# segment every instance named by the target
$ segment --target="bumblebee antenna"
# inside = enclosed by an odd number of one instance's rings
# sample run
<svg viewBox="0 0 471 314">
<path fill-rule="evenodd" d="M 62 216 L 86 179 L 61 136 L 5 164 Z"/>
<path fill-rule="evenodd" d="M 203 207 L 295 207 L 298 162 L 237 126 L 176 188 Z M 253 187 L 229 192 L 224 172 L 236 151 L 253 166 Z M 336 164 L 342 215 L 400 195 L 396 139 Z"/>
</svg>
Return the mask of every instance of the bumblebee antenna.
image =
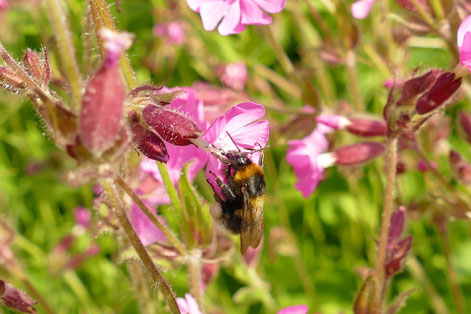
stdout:
<svg viewBox="0 0 471 314">
<path fill-rule="evenodd" d="M 232 137 L 229 133 L 229 132 L 226 131 L 226 133 L 229 137 L 239 152 L 241 152 L 241 151 L 239 147 L 236 143 Z"/>
</svg>

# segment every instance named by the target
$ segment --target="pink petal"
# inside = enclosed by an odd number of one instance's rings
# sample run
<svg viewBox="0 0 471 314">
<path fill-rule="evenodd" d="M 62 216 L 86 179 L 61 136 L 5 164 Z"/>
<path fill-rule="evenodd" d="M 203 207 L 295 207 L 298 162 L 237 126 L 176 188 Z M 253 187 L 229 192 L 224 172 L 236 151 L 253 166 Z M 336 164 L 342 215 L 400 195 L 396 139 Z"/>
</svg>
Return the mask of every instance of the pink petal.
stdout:
<svg viewBox="0 0 471 314">
<path fill-rule="evenodd" d="M 241 9 L 239 1 L 236 0 L 236 1 L 231 4 L 227 10 L 224 18 L 218 28 L 219 33 L 224 36 L 227 35 L 239 33 L 238 32 L 237 30 L 239 25 L 241 25 Z"/>
<path fill-rule="evenodd" d="M 471 15 L 469 15 L 463 20 L 458 29 L 457 34 L 457 46 L 461 49 L 463 46 L 465 35 L 469 32 L 471 32 Z M 464 47 L 465 49 L 469 47 L 469 43 L 467 44 L 465 44 Z"/>
<path fill-rule="evenodd" d="M 353 4 L 352 5 L 351 9 L 353 17 L 357 19 L 363 19 L 367 17 L 372 7 L 376 0 L 361 0 L 359 1 L 358 1 Z"/>
<path fill-rule="evenodd" d="M 204 29 L 208 31 L 214 30 L 220 21 L 226 14 L 226 12 L 229 8 L 229 4 L 224 1 L 213 1 L 209 2 L 205 2 L 201 4 L 200 9 L 200 13 Z"/>
<path fill-rule="evenodd" d="M 279 311 L 278 314 L 307 314 L 308 312 L 308 306 L 304 305 L 297 305 L 293 306 L 287 307 Z"/>
<path fill-rule="evenodd" d="M 202 0 L 186 0 L 189 7 L 194 11 L 199 12 L 200 7 L 203 2 Z"/>
<path fill-rule="evenodd" d="M 465 66 L 471 71 L 471 32 L 467 32 L 464 37 L 462 42 L 462 46 L 460 47 L 459 48 L 460 59 L 460 63 Z"/>
<path fill-rule="evenodd" d="M 281 12 L 284 8 L 286 4 L 286 0 L 252 0 L 265 11 L 269 13 L 277 13 Z"/>
<path fill-rule="evenodd" d="M 271 17 L 266 14 L 251 0 L 246 0 L 241 2 L 242 20 L 241 22 L 244 24 L 259 25 L 266 25 L 271 23 L 272 21 Z"/>
<path fill-rule="evenodd" d="M 147 217 L 137 206 L 138 205 L 133 204 L 130 215 L 130 219 L 140 239 L 145 246 L 156 242 L 163 242 L 167 239 L 163 234 Z M 158 217 L 159 220 L 162 219 Z"/>
</svg>

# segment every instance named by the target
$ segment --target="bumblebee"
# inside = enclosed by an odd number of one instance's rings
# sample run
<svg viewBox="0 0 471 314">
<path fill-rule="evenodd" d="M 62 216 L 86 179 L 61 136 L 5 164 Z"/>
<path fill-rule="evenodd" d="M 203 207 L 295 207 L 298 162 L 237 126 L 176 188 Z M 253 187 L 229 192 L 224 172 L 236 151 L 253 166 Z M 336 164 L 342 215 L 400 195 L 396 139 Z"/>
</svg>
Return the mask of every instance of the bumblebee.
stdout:
<svg viewBox="0 0 471 314">
<path fill-rule="evenodd" d="M 245 254 L 249 246 L 253 248 L 258 247 L 262 239 L 264 230 L 263 213 L 263 208 L 266 192 L 266 187 L 263 169 L 263 153 L 262 149 L 245 152 L 240 151 L 239 147 L 233 141 L 238 149 L 230 151 L 214 150 L 211 153 L 227 166 L 225 170 L 226 183 L 212 172 L 209 173 L 213 175 L 224 199 L 217 193 L 213 185 L 208 181 L 213 190 L 216 202 L 210 209 L 210 214 L 222 225 L 235 234 L 240 234 L 240 249 L 242 254 Z M 249 159 L 248 155 L 259 151 L 261 152 L 259 163 L 255 164 Z"/>
</svg>

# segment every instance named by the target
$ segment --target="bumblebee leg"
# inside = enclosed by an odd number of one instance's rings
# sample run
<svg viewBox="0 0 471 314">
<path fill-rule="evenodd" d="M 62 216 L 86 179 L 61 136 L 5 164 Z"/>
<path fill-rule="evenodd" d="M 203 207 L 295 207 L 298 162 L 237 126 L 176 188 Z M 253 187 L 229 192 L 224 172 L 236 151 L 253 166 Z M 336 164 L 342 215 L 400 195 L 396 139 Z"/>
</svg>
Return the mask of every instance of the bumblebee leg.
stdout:
<svg viewBox="0 0 471 314">
<path fill-rule="evenodd" d="M 209 173 L 215 177 L 217 186 L 221 189 L 221 193 L 228 199 L 230 199 L 232 200 L 236 198 L 235 194 L 232 191 L 228 185 L 223 183 L 224 182 L 211 171 Z M 215 194 L 217 194 L 216 192 Z"/>
<path fill-rule="evenodd" d="M 260 153 L 259 163 L 258 161 L 259 166 L 263 168 L 264 162 L 264 154 L 262 150 Z"/>
</svg>

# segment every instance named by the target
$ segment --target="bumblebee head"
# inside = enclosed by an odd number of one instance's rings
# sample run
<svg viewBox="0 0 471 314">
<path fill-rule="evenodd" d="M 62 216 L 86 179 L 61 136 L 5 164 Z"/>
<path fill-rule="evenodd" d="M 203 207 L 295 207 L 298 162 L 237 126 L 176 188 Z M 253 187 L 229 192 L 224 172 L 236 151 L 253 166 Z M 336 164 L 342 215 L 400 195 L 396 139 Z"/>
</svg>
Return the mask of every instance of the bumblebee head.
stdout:
<svg viewBox="0 0 471 314">
<path fill-rule="evenodd" d="M 237 169 L 241 169 L 247 166 L 248 165 L 252 164 L 252 162 L 248 157 L 248 153 L 246 153 L 238 151 L 228 151 L 223 153 L 227 160 L 227 163 Z"/>
</svg>

